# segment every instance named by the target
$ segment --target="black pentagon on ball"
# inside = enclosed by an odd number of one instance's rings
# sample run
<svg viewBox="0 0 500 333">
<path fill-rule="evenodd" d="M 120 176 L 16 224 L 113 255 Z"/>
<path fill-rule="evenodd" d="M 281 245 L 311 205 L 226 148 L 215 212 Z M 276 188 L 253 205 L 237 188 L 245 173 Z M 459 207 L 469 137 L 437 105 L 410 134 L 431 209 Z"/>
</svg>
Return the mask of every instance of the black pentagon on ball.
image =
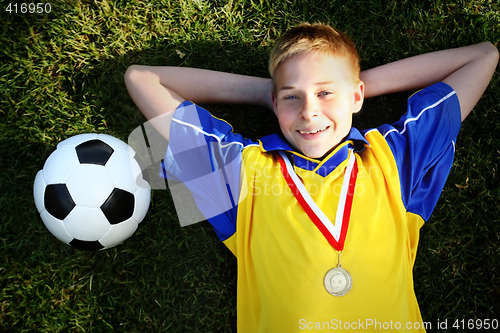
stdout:
<svg viewBox="0 0 500 333">
<path fill-rule="evenodd" d="M 68 244 L 71 246 L 75 248 L 80 250 L 95 251 L 103 249 L 104 247 L 102 244 L 97 241 L 86 241 L 75 239 L 74 239 Z"/>
<path fill-rule="evenodd" d="M 91 164 L 100 165 L 104 166 L 112 155 L 114 151 L 109 145 L 102 141 L 97 139 L 93 139 L 82 143 L 75 147 L 76 152 L 80 163 L 83 164 Z"/>
<path fill-rule="evenodd" d="M 68 189 L 65 184 L 51 184 L 46 186 L 45 190 L 44 199 L 44 205 L 46 210 L 54 217 L 58 219 L 63 220 L 71 211 L 76 205 L 72 198 Z"/>
<path fill-rule="evenodd" d="M 106 200 L 100 207 L 103 212 L 108 220 L 112 224 L 117 224 L 122 222 L 128 219 L 133 216 L 135 202 L 135 198 L 133 194 L 127 191 L 121 189 L 115 188 L 110 195 Z"/>
</svg>

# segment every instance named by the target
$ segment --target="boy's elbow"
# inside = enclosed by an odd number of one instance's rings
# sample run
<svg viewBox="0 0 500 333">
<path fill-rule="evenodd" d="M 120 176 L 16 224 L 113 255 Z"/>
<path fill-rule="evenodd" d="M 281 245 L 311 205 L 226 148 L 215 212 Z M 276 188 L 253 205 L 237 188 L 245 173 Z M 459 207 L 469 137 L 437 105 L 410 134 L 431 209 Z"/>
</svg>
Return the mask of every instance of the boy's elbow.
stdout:
<svg viewBox="0 0 500 333">
<path fill-rule="evenodd" d="M 496 64 L 499 60 L 499 52 L 496 46 L 490 42 L 485 42 L 481 44 L 483 53 L 483 56 Z"/>
<path fill-rule="evenodd" d="M 148 66 L 138 65 L 132 65 L 128 67 L 124 75 L 124 79 L 127 86 L 141 85 L 146 83 L 154 82 L 158 82 L 158 77 L 150 70 L 149 70 Z"/>
<path fill-rule="evenodd" d="M 132 66 L 128 67 L 124 75 L 124 79 L 126 84 L 128 85 L 132 84 L 137 81 L 140 77 L 140 72 L 141 74 L 140 67 L 142 66 L 138 65 L 130 65 Z"/>
<path fill-rule="evenodd" d="M 491 46 L 492 52 L 494 56 L 495 62 L 498 63 L 500 56 L 500 54 L 498 48 L 494 45 L 490 43 L 489 43 Z"/>
</svg>

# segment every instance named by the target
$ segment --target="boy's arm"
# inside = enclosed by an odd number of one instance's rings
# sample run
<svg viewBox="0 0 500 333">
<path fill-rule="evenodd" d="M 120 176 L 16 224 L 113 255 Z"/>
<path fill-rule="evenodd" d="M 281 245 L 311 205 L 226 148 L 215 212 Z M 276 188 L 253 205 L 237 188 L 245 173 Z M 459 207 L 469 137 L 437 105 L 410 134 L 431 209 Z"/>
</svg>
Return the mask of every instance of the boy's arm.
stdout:
<svg viewBox="0 0 500 333">
<path fill-rule="evenodd" d="M 361 72 L 361 79 L 365 84 L 365 98 L 401 91 L 420 89 L 438 82 L 442 81 L 448 84 L 456 91 L 461 107 L 461 120 L 464 120 L 478 101 L 488 85 L 496 68 L 499 57 L 498 51 L 493 44 L 486 42 L 479 44 L 458 48 L 434 52 L 408 58 Z"/>
<path fill-rule="evenodd" d="M 227 73 L 200 69 L 190 68 L 158 66 L 145 66 L 133 65 L 125 72 L 125 82 L 130 95 L 138 107 L 144 114 L 149 119 L 175 110 L 179 104 L 186 100 L 201 104 L 206 103 L 230 103 L 264 105 L 272 109 L 271 98 L 271 83 L 269 79 Z"/>
<path fill-rule="evenodd" d="M 175 109 L 185 100 L 189 100 L 195 103 L 234 103 L 263 105 L 272 109 L 271 94 L 272 82 L 268 79 L 220 72 L 191 68 L 156 66 L 145 66 L 133 65 L 125 72 L 125 82 L 129 93 L 136 105 L 163 137 L 169 140 L 170 125 Z"/>
</svg>

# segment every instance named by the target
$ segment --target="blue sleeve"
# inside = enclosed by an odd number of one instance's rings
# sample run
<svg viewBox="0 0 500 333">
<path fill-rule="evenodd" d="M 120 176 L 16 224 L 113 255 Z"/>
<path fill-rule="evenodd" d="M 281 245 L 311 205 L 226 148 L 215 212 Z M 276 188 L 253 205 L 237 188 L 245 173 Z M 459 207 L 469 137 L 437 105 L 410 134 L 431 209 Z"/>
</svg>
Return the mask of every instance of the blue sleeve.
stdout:
<svg viewBox="0 0 500 333">
<path fill-rule="evenodd" d="M 401 184 L 402 198 L 407 211 L 417 214 L 427 221 L 436 205 L 452 166 L 455 149 L 455 143 L 461 124 L 460 105 L 456 94 L 451 87 L 444 83 L 440 82 L 418 92 L 408 99 L 407 112 L 396 124 L 383 126 L 378 129 L 385 137 L 391 149 L 397 164 Z"/>
<path fill-rule="evenodd" d="M 180 187 L 185 186 L 191 192 L 197 207 L 203 215 L 212 225 L 219 238 L 224 240 L 231 236 L 235 231 L 237 211 L 237 206 L 240 199 L 240 181 L 243 147 L 256 144 L 238 134 L 233 133 L 232 128 L 227 122 L 212 116 L 209 112 L 194 104 L 186 101 L 176 109 L 170 130 L 170 139 L 162 166 L 161 172 L 163 177 L 167 178 L 181 226 L 198 222 L 190 220 L 194 214 L 189 214 L 189 208 L 184 203 L 177 200 L 182 197 Z"/>
</svg>

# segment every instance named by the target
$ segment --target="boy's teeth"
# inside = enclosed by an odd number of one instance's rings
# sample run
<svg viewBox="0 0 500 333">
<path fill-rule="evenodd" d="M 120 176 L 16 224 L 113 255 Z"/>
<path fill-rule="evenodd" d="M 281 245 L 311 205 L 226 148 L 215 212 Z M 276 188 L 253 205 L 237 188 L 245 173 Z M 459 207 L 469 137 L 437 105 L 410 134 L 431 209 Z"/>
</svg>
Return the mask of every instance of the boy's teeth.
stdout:
<svg viewBox="0 0 500 333">
<path fill-rule="evenodd" d="M 325 127 L 325 128 L 313 131 L 308 131 L 310 132 L 304 131 L 298 131 L 302 134 L 315 134 L 319 132 L 321 132 L 325 130 L 326 130 L 327 127 Z"/>
</svg>

